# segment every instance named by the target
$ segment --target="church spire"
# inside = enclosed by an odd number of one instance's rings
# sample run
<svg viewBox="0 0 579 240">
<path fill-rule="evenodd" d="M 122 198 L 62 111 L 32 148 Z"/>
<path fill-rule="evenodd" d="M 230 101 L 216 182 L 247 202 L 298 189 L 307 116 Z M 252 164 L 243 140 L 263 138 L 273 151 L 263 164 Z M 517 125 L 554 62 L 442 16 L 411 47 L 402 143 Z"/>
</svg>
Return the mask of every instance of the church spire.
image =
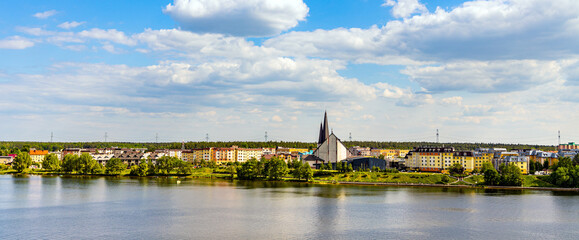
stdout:
<svg viewBox="0 0 579 240">
<path fill-rule="evenodd" d="M 323 121 L 320 125 L 320 130 L 319 134 L 318 145 L 320 145 L 326 141 L 329 137 L 329 132 L 330 130 L 328 124 L 327 116 L 327 112 L 325 112 Z"/>
<path fill-rule="evenodd" d="M 324 117 L 324 141 L 329 138 L 329 129 L 327 116 L 327 112 L 325 110 Z"/>
</svg>

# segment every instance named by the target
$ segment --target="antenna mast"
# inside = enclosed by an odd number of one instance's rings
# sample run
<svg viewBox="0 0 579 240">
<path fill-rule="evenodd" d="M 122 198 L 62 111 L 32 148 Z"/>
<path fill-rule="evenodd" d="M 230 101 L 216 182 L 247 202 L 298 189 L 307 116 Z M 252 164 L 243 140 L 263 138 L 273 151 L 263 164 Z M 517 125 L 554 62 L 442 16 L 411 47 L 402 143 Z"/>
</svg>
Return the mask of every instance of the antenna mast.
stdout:
<svg viewBox="0 0 579 240">
<path fill-rule="evenodd" d="M 265 141 L 266 143 L 268 140 L 267 130 L 266 132 L 265 130 L 265 137 L 264 135 Z"/>
<path fill-rule="evenodd" d="M 439 131 L 440 130 L 436 129 L 436 143 L 439 143 Z"/>
<path fill-rule="evenodd" d="M 107 142 L 108 134 L 109 133 L 105 132 L 105 142 Z"/>
<path fill-rule="evenodd" d="M 561 145 L 561 139 L 560 130 L 558 130 L 558 145 Z"/>
</svg>

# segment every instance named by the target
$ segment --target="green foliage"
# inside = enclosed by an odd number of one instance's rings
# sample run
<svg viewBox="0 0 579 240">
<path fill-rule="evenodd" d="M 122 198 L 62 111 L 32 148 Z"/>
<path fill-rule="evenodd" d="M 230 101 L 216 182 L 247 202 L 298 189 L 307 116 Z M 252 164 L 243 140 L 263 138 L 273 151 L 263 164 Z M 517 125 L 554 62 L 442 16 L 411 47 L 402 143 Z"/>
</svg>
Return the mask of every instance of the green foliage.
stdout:
<svg viewBox="0 0 579 240">
<path fill-rule="evenodd" d="M 576 156 L 572 159 L 568 157 L 561 157 L 558 162 L 551 167 L 553 173 L 548 177 L 549 182 L 557 186 L 562 187 L 579 187 L 579 164 L 575 160 Z"/>
<path fill-rule="evenodd" d="M 275 157 L 265 162 L 265 167 L 267 178 L 273 180 L 279 180 L 289 172 L 287 165 L 284 160 Z"/>
<path fill-rule="evenodd" d="M 441 178 L 441 183 L 446 184 L 450 182 L 451 180 L 451 178 L 449 176 L 445 175 Z"/>
<path fill-rule="evenodd" d="M 452 174 L 463 174 L 465 170 L 465 168 L 459 163 L 455 163 L 450 166 L 449 171 Z"/>
<path fill-rule="evenodd" d="M 484 163 L 483 165 L 484 181 L 485 185 L 494 186 L 499 185 L 500 183 L 500 176 L 496 170 L 492 167 L 485 167 Z"/>
<path fill-rule="evenodd" d="M 512 164 L 504 165 L 506 164 L 501 164 L 500 168 L 501 174 L 500 181 L 500 185 L 507 186 L 521 186 L 523 182 L 522 177 L 521 169 L 514 164 Z"/>
<path fill-rule="evenodd" d="M 119 175 L 121 174 L 123 170 L 127 169 L 127 164 L 123 163 L 120 158 L 110 158 L 112 159 L 108 160 L 105 166 L 106 171 L 104 171 L 108 174 Z M 132 171 L 132 166 L 131 169 Z"/>
<path fill-rule="evenodd" d="M 32 165 L 32 160 L 30 156 L 27 152 L 21 152 L 21 153 L 17 155 L 14 159 L 12 163 L 12 168 L 17 171 L 20 172 L 22 172 L 27 169 Z"/>
<path fill-rule="evenodd" d="M 80 167 L 79 156 L 71 154 L 68 154 L 63 157 L 62 166 L 62 170 L 67 173 L 71 173 L 80 171 Z"/>
<path fill-rule="evenodd" d="M 177 174 L 192 174 L 193 170 L 193 166 L 190 162 L 186 162 L 179 159 L 178 158 L 175 162 L 175 165 L 177 170 Z"/>
<path fill-rule="evenodd" d="M 45 156 L 43 161 L 42 162 L 42 168 L 48 171 L 59 171 L 61 167 L 61 163 L 56 154 L 49 154 Z"/>
<path fill-rule="evenodd" d="M 353 167 L 351 163 L 348 163 L 347 168 L 347 172 L 353 172 Z"/>
<path fill-rule="evenodd" d="M 131 165 L 130 172 L 129 174 L 133 176 L 138 176 L 139 169 L 139 165 L 133 165 L 132 167 Z"/>
<path fill-rule="evenodd" d="M 156 174 L 162 174 L 166 175 L 171 173 L 172 170 L 180 165 L 181 160 L 175 157 L 164 156 L 159 158 L 156 161 Z"/>
<path fill-rule="evenodd" d="M 260 174 L 259 165 L 258 161 L 254 158 L 252 158 L 247 161 L 243 163 L 239 168 L 238 166 L 237 175 L 239 179 L 249 180 L 252 180 L 257 179 Z"/>
<path fill-rule="evenodd" d="M 90 174 L 99 173 L 102 169 L 101 165 L 99 164 L 88 153 L 84 153 L 78 158 L 79 166 L 79 170 L 78 172 L 82 174 Z"/>
</svg>

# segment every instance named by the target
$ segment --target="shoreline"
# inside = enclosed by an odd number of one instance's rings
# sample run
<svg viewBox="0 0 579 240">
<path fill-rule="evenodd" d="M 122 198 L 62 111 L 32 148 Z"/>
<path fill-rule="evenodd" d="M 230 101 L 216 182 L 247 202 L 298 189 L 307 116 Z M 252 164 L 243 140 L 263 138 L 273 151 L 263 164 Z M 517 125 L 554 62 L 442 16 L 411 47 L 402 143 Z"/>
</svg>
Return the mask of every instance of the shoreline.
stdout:
<svg viewBox="0 0 579 240">
<path fill-rule="evenodd" d="M 579 188 L 569 188 L 547 187 L 533 187 L 511 186 L 484 186 L 462 185 L 433 184 L 411 183 L 399 183 L 377 182 L 354 182 L 340 181 L 318 180 L 308 182 L 292 180 L 284 180 L 281 182 L 295 182 L 317 184 L 325 185 L 329 184 L 338 185 L 350 185 L 373 186 L 404 187 L 427 187 L 450 188 L 459 188 L 482 189 L 520 190 L 528 190 L 551 191 L 579 192 Z M 162 177 L 171 178 L 183 178 L 212 179 L 235 180 L 240 180 L 221 176 L 212 176 L 208 177 L 204 176 L 180 175 L 170 175 L 148 176 L 117 175 L 111 175 L 99 174 L 95 175 L 79 174 L 59 174 L 49 173 L 45 174 L 31 173 L 25 173 L 30 175 L 49 176 L 84 176 L 105 177 L 109 177 L 154 178 Z M 18 173 L 2 173 L 1 175 L 21 175 Z M 251 181 L 267 181 L 265 180 L 248 180 Z"/>
<path fill-rule="evenodd" d="M 579 192 L 579 188 L 568 188 L 546 187 L 532 187 L 510 186 L 483 186 L 461 185 L 432 184 L 402 183 L 373 182 L 333 182 L 329 181 L 326 183 L 318 182 L 321 184 L 328 184 L 351 185 L 378 186 L 411 187 L 431 187 L 454 188 L 460 188 L 483 189 L 491 189 L 514 190 L 530 190 L 553 191 L 560 191 L 575 192 Z"/>
</svg>

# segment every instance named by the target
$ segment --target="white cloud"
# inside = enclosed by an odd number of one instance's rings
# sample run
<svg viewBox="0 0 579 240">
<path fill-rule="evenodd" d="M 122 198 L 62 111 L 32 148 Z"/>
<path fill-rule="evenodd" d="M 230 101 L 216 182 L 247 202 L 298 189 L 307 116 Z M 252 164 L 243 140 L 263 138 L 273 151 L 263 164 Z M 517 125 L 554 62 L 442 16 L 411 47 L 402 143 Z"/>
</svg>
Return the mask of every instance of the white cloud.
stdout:
<svg viewBox="0 0 579 240">
<path fill-rule="evenodd" d="M 393 16 L 395 17 L 402 18 L 406 18 L 415 13 L 427 13 L 428 11 L 426 7 L 422 4 L 420 4 L 418 0 L 397 0 L 399 1 L 391 0 L 385 0 L 385 2 L 382 6 L 393 6 L 392 11 Z"/>
<path fill-rule="evenodd" d="M 429 66 L 423 67 L 411 66 L 401 72 L 411 77 L 411 79 L 430 91 L 441 92 L 455 90 L 464 90 L 472 92 L 506 92 L 526 90 L 537 85 L 549 82 L 559 78 L 560 65 L 554 61 L 520 60 L 510 60 L 508 61 L 464 61 L 446 64 L 439 66 Z"/>
<path fill-rule="evenodd" d="M 45 19 L 50 17 L 58 13 L 56 10 L 47 10 L 49 11 L 35 13 L 33 16 L 40 19 Z"/>
<path fill-rule="evenodd" d="M 276 115 L 274 115 L 271 119 L 272 121 L 277 122 L 283 122 L 283 120 L 280 116 Z"/>
<path fill-rule="evenodd" d="M 174 4 L 168 4 L 163 11 L 168 14 L 179 23 L 185 29 L 196 32 L 209 33 L 220 33 L 241 36 L 271 36 L 294 27 L 301 21 L 305 20 L 309 10 L 305 3 L 301 0 L 286 0 L 282 1 L 274 0 L 249 0 L 241 1 L 219 0 L 174 0 Z"/>
<path fill-rule="evenodd" d="M 445 98 L 441 99 L 441 103 L 444 105 L 456 105 L 460 106 L 462 105 L 463 97 L 459 96 L 455 96 L 453 97 Z"/>
<path fill-rule="evenodd" d="M 68 30 L 69 29 L 75 28 L 85 23 L 86 22 L 80 22 L 72 21 L 70 22 L 64 22 L 58 25 L 59 28 L 66 29 Z"/>
<path fill-rule="evenodd" d="M 25 38 L 18 36 L 14 36 L 3 39 L 0 40 L 0 49 L 25 49 L 34 46 L 34 42 L 26 38 Z"/>
<path fill-rule="evenodd" d="M 317 30 L 310 32 L 292 32 L 266 41 L 263 45 L 277 49 L 292 55 L 335 58 L 358 62 L 368 62 L 382 64 L 407 64 L 440 61 L 477 60 L 481 61 L 522 59 L 551 59 L 572 57 L 579 54 L 579 28 L 576 23 L 579 22 L 579 2 L 572 0 L 550 1 L 528 0 L 517 0 L 511 1 L 493 0 L 491 1 L 470 1 L 448 11 L 440 8 L 432 13 L 427 12 L 400 20 L 392 21 L 381 27 L 375 26 L 365 29 L 352 28 L 348 29 Z"/>
<path fill-rule="evenodd" d="M 78 33 L 78 36 L 86 38 L 89 38 L 101 40 L 105 40 L 120 44 L 132 46 L 136 45 L 136 41 L 130 37 L 126 36 L 124 32 L 113 29 L 104 30 L 102 29 L 94 28 L 89 30 L 85 30 Z"/>
</svg>

